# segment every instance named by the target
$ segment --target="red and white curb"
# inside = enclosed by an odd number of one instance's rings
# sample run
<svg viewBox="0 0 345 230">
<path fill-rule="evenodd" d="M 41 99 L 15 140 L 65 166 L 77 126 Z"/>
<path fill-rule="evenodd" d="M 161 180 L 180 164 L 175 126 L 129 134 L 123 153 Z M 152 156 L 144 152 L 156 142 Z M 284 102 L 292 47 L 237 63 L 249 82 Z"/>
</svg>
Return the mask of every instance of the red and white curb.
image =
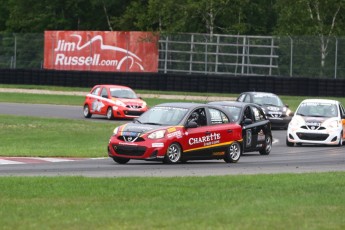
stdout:
<svg viewBox="0 0 345 230">
<path fill-rule="evenodd" d="M 88 158 L 59 158 L 33 157 L 0 157 L 0 165 L 17 164 L 29 164 L 48 163 L 67 162 L 84 160 Z"/>
</svg>

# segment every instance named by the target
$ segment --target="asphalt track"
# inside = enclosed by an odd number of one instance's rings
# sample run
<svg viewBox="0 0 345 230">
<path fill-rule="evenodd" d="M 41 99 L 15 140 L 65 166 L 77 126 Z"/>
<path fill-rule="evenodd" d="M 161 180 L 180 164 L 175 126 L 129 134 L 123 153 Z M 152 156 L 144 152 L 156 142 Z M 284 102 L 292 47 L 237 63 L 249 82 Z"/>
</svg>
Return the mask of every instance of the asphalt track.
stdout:
<svg viewBox="0 0 345 230">
<path fill-rule="evenodd" d="M 244 154 L 237 164 L 227 164 L 221 160 L 199 161 L 190 161 L 183 164 L 167 165 L 160 162 L 152 162 L 136 160 L 132 160 L 128 163 L 124 165 L 117 164 L 108 158 L 83 159 L 47 160 L 37 158 L 33 159 L 12 159 L 18 161 L 18 165 L 9 159 L 5 159 L 14 164 L 0 164 L 0 176 L 80 176 L 95 177 L 154 176 L 165 177 L 188 176 L 229 175 L 250 174 L 294 173 L 317 172 L 345 171 L 345 146 L 340 147 L 316 146 L 286 147 L 285 140 L 286 131 L 282 130 L 273 130 L 273 134 L 274 142 L 271 154 L 267 156 L 262 156 L 255 152 Z M 21 115 L 25 116 L 46 117 L 55 117 L 73 119 L 85 119 L 82 114 L 82 108 L 78 106 L 44 105 L 32 104 L 6 103 L 0 103 L 0 114 Z M 92 122 L 112 122 L 102 117 L 97 117 L 86 120 Z"/>
</svg>

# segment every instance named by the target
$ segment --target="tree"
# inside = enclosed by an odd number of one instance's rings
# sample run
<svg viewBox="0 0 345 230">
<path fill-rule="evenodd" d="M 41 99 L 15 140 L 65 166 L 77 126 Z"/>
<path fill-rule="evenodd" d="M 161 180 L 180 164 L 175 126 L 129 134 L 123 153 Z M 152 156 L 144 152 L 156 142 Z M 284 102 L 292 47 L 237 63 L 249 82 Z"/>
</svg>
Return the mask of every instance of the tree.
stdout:
<svg viewBox="0 0 345 230">
<path fill-rule="evenodd" d="M 333 0 L 298 0 L 294 1 L 282 0 L 277 0 L 276 8 L 278 15 L 278 22 L 276 32 L 276 34 L 283 35 L 315 35 L 319 37 L 321 58 L 321 67 L 325 67 L 325 62 L 328 52 L 328 45 L 332 36 L 341 34 L 344 30 L 341 27 L 341 23 L 338 18 L 340 14 L 345 13 L 345 1 Z"/>
</svg>

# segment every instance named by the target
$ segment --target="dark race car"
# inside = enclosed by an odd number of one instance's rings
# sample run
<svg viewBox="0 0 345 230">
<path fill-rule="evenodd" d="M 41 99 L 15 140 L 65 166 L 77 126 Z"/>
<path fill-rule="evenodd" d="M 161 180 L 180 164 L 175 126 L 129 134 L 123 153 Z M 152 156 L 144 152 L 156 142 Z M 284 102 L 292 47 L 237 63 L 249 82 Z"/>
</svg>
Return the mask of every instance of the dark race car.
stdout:
<svg viewBox="0 0 345 230">
<path fill-rule="evenodd" d="M 287 129 L 288 125 L 292 118 L 293 113 L 288 107 L 288 105 L 285 105 L 280 98 L 276 95 L 272 93 L 262 92 L 242 92 L 236 101 L 258 104 L 262 109 L 266 116 L 271 122 L 272 128 L 280 128 Z"/>
<path fill-rule="evenodd" d="M 219 105 L 223 107 L 227 110 L 231 117 L 232 122 L 239 124 L 242 128 L 243 142 L 243 152 L 259 151 L 260 155 L 267 155 L 271 152 L 272 146 L 272 140 L 271 123 L 266 117 L 260 106 L 256 104 L 250 103 L 239 102 L 223 101 L 218 101 L 208 103 L 214 105 Z"/>
<path fill-rule="evenodd" d="M 224 108 L 215 105 L 211 105 L 194 103 L 166 103 L 155 106 L 146 112 L 132 122 L 115 128 L 113 134 L 110 138 L 108 146 L 108 155 L 116 162 L 120 164 L 126 164 L 130 159 L 157 160 L 169 163 L 185 162 L 188 160 L 213 159 L 222 159 L 228 163 L 236 163 L 240 158 L 242 151 L 242 127 L 238 124 L 232 123 L 229 116 Z"/>
</svg>

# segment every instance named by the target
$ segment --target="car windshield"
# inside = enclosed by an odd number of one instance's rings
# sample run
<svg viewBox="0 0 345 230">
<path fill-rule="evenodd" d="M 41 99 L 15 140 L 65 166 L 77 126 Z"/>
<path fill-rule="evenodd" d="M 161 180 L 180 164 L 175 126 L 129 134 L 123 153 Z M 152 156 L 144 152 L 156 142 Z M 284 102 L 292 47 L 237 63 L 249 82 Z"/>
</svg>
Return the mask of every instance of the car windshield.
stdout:
<svg viewBox="0 0 345 230">
<path fill-rule="evenodd" d="M 186 114 L 188 110 L 188 109 L 183 108 L 169 107 L 153 107 L 138 118 L 137 121 L 143 124 L 165 125 L 175 125 L 179 124 Z"/>
<path fill-rule="evenodd" d="M 134 99 L 138 98 L 136 94 L 132 90 L 128 89 L 118 88 L 110 88 L 110 92 L 112 97 L 119 98 L 123 98 Z"/>
<path fill-rule="evenodd" d="M 240 119 L 240 115 L 241 109 L 242 108 L 234 106 L 230 106 L 226 105 L 228 106 L 223 106 L 229 111 L 231 118 L 230 116 L 231 120 L 231 121 L 235 122 L 239 120 Z"/>
<path fill-rule="evenodd" d="M 308 102 L 300 105 L 296 113 L 297 115 L 315 117 L 334 117 L 338 116 L 337 106 L 335 104 L 325 103 L 312 102 Z"/>
<path fill-rule="evenodd" d="M 257 94 L 253 96 L 253 102 L 260 105 L 271 105 L 280 107 L 284 106 L 283 103 L 278 96 L 269 94 Z"/>
</svg>

